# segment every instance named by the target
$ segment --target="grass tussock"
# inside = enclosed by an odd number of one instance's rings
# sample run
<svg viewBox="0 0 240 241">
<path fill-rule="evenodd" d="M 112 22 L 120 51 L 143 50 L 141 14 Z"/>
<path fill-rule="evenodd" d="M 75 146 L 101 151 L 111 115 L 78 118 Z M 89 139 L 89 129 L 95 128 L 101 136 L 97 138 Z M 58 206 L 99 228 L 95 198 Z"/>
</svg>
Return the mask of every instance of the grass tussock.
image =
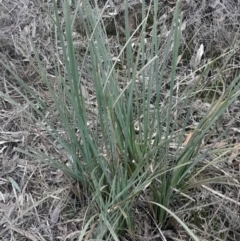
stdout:
<svg viewBox="0 0 240 241">
<path fill-rule="evenodd" d="M 227 37 L 216 46 L 218 40 L 209 25 L 215 21 L 222 9 L 222 5 L 197 6 L 195 2 L 186 10 L 187 4 L 178 1 L 173 5 L 169 4 L 170 14 L 162 13 L 162 1 L 132 2 L 127 5 L 106 1 L 96 3 L 85 1 L 54 1 L 50 4 L 38 1 L 39 11 L 47 22 L 48 31 L 39 26 L 38 32 L 33 21 L 31 37 L 26 23 L 21 26 L 22 33 L 29 35 L 21 38 L 21 43 L 14 56 L 6 53 L 15 45 L 8 43 L 2 44 L 1 50 L 9 59 L 1 59 L 1 67 L 9 79 L 2 78 L 3 87 L 0 92 L 3 113 L 18 113 L 19 123 L 7 133 L 8 125 L 3 125 L 2 132 L 4 138 L 1 154 L 8 155 L 4 148 L 12 148 L 15 159 L 29 159 L 31 165 L 24 162 L 25 168 L 33 168 L 29 180 L 40 178 L 46 185 L 40 188 L 38 199 L 28 204 L 31 208 L 24 210 L 22 204 L 36 187 L 37 180 L 32 186 L 18 182 L 17 176 L 2 179 L 10 185 L 17 201 L 19 214 L 12 214 L 12 220 L 0 230 L 2 235 L 8 236 L 11 230 L 32 240 L 50 233 L 53 240 L 152 240 L 157 238 L 163 240 L 236 240 L 239 234 L 239 176 L 237 172 L 239 141 L 237 122 L 239 107 L 240 79 L 236 62 L 240 44 Z M 40 228 L 35 234 L 22 231 L 29 226 L 16 227 L 32 208 L 37 214 L 44 209 L 44 205 L 50 208 L 50 216 L 44 217 L 46 228 L 45 234 Z M 198 31 L 189 13 L 193 12 L 202 24 Z M 41 29 L 45 43 L 35 39 Z M 17 134 L 16 140 L 9 142 L 9 135 Z M 216 38 L 208 44 L 206 35 Z M 69 222 L 75 225 L 74 231 L 70 231 Z M 231 34 L 238 29 L 234 24 Z M 50 198 L 54 200 L 52 205 L 47 202 Z M 230 4 L 224 8 L 234 9 Z M 222 32 L 227 31 L 218 24 Z M 9 117 L 3 115 L 2 122 Z M 52 230 L 57 226 L 56 235 Z M 43 218 L 38 215 L 38 223 Z M 219 231 L 223 225 L 225 232 Z M 23 63 L 16 61 L 18 56 Z M 34 168 L 38 162 L 39 168 Z M 6 188 L 2 193 L 8 193 Z M 51 196 L 51 190 L 56 190 Z"/>
</svg>

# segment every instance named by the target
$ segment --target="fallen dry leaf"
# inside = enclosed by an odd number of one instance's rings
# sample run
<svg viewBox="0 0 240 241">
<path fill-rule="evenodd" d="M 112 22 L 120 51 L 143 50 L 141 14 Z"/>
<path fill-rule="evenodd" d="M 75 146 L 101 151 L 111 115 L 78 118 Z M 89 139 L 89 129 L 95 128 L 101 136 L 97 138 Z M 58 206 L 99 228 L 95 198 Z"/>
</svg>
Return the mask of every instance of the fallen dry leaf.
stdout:
<svg viewBox="0 0 240 241">
<path fill-rule="evenodd" d="M 227 145 L 229 143 L 225 142 L 217 142 L 214 146 L 214 148 L 220 148 Z"/>
<path fill-rule="evenodd" d="M 204 48 L 203 44 L 201 44 L 197 52 L 195 60 L 195 68 L 196 66 L 197 68 L 200 63 L 202 56 L 204 52 Z"/>
<path fill-rule="evenodd" d="M 187 146 L 187 145 L 193 134 L 193 132 L 189 132 L 191 133 L 188 133 L 186 138 L 183 144 L 183 146 Z"/>
<path fill-rule="evenodd" d="M 59 202 L 53 211 L 50 216 L 50 219 L 52 224 L 56 224 L 59 218 L 59 215 L 61 211 L 61 206 L 62 206 L 61 202 Z"/>
<path fill-rule="evenodd" d="M 29 232 L 15 227 L 11 227 L 11 229 L 26 237 L 28 239 L 34 241 L 38 241 L 38 239 Z"/>
</svg>

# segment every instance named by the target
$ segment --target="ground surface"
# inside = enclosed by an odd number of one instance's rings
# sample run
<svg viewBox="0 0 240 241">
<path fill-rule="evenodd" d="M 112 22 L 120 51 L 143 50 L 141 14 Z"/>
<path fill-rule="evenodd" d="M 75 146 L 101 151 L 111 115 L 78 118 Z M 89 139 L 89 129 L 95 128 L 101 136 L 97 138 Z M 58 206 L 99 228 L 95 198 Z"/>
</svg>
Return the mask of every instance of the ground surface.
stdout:
<svg viewBox="0 0 240 241">
<path fill-rule="evenodd" d="M 4 66 L 0 64 L 0 91 L 11 96 L 13 100 L 19 103 L 19 107 L 14 106 L 5 96 L 0 96 L 0 240 L 43 240 L 75 240 L 80 234 L 85 218 L 87 203 L 80 186 L 58 171 L 41 162 L 19 153 L 14 147 L 25 148 L 28 144 L 47 153 L 53 153 L 56 159 L 68 158 L 67 154 L 63 153 L 52 145 L 47 133 L 22 111 L 26 108 L 31 111 L 30 106 L 21 94 L 25 94 L 34 101 Z M 24 81 L 49 107 L 45 115 L 55 121 L 54 107 L 47 88 L 43 84 L 37 71 L 29 63 L 29 58 L 33 58 L 33 50 L 29 40 L 31 37 L 44 66 L 47 70 L 51 79 L 55 81 L 52 70 L 53 66 L 54 47 L 53 24 L 50 17 L 53 12 L 51 1 L 32 1 L 28 0 L 18 1 L 0 0 L 0 59 L 12 68 Z M 208 61 L 226 53 L 238 43 L 240 35 L 240 2 L 236 0 L 217 0 L 209 1 L 187 0 L 181 2 L 181 10 L 183 14 L 182 39 L 180 49 L 181 58 L 178 66 L 176 79 L 180 80 L 190 76 L 187 81 L 195 78 L 200 72 L 193 72 Z M 186 212 L 181 216 L 191 228 L 197 231 L 203 240 L 240 240 L 240 193 L 237 187 L 216 185 L 209 187 L 202 187 L 192 193 L 192 196 L 199 206 L 213 202 L 207 209 L 203 207 L 191 212 Z M 240 101 L 238 98 L 224 115 L 219 130 L 228 128 L 228 144 L 235 144 L 236 150 L 219 167 L 219 172 L 223 175 L 239 174 L 240 156 Z M 164 25 L 167 33 L 176 1 L 159 1 L 159 27 Z M 223 74 L 225 84 L 229 85 L 234 76 L 240 75 L 239 51 L 232 55 Z M 123 17 L 120 12 L 117 16 L 118 28 L 113 28 L 109 22 L 107 31 L 109 43 L 117 55 L 116 31 L 120 33 L 125 26 L 121 26 Z M 84 36 L 80 23 L 75 25 L 72 33 L 76 39 L 76 47 L 80 51 L 85 49 Z M 140 231 L 138 240 L 162 240 L 156 231 L 151 235 L 149 225 L 144 224 L 145 232 Z M 168 228 L 170 233 L 162 232 L 168 239 L 178 237 L 174 240 L 188 240 L 183 233 L 171 224 Z M 208 85 L 223 64 L 224 60 L 220 60 L 209 72 L 204 84 Z M 85 91 L 87 96 L 90 100 L 93 94 L 91 81 L 86 81 Z M 134 31 L 138 23 L 133 11 L 130 16 L 130 30 Z M 202 58 L 198 62 L 197 54 L 201 45 L 205 46 Z M 112 11 L 120 11 L 122 6 L 119 2 L 115 2 Z M 138 9 L 141 4 L 137 1 L 131 1 L 131 8 Z M 193 118 L 197 119 L 201 114 L 201 110 L 197 110 Z M 239 186 L 240 177 L 234 179 L 235 184 Z M 103 7 L 102 1 L 99 6 Z M 222 145 L 227 143 L 218 143 Z M 50 12 L 49 16 L 46 11 Z"/>
</svg>

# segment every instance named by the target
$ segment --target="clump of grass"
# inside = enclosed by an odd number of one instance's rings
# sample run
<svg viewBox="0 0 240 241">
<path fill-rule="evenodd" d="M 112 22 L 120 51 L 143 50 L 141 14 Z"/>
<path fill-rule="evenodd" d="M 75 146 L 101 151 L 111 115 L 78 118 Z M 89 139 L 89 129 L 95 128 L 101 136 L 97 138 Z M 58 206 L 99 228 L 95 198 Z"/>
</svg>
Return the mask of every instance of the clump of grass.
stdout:
<svg viewBox="0 0 240 241">
<path fill-rule="evenodd" d="M 205 183 L 223 181 L 218 179 L 202 179 L 202 173 L 206 167 L 201 165 L 202 161 L 211 153 L 213 146 L 202 150 L 202 143 L 207 134 L 212 130 L 218 119 L 226 109 L 239 95 L 239 78 L 233 80 L 231 86 L 226 86 L 222 80 L 222 92 L 220 97 L 212 102 L 211 106 L 194 128 L 187 132 L 185 127 L 189 126 L 191 113 L 194 107 L 188 102 L 195 102 L 194 96 L 204 90 L 196 89 L 203 74 L 195 84 L 187 86 L 176 99 L 176 72 L 178 61 L 178 51 L 181 34 L 181 16 L 177 3 L 171 27 L 167 39 L 165 52 L 162 59 L 159 58 L 158 51 L 161 44 L 161 38 L 158 34 L 157 23 L 158 1 L 154 1 L 153 24 L 149 55 L 146 63 L 146 48 L 144 38 L 144 32 L 148 16 L 143 12 L 137 57 L 133 60 L 132 38 L 127 21 L 128 17 L 128 8 L 125 9 L 125 28 L 127 41 L 120 53 L 119 58 L 124 54 L 127 68 L 124 73 L 125 86 L 121 89 L 118 82 L 118 73 L 115 68 L 118 60 L 114 62 L 101 25 L 101 16 L 96 17 L 88 2 L 84 1 L 88 19 L 84 26 L 88 40 L 88 44 L 85 56 L 77 56 L 73 43 L 72 30 L 76 16 L 82 13 L 77 2 L 74 16 L 71 17 L 68 0 L 62 3 L 64 18 L 65 33 L 63 30 L 56 3 L 54 0 L 54 21 L 56 33 L 56 44 L 60 43 L 63 59 L 56 62 L 56 71 L 61 87 L 57 91 L 50 81 L 36 53 L 38 68 L 55 104 L 60 121 L 67 137 L 65 140 L 50 121 L 47 126 L 29 113 L 27 113 L 48 131 L 52 138 L 64 148 L 70 158 L 70 166 L 57 161 L 52 157 L 30 147 L 25 153 L 41 159 L 50 164 L 60 169 L 67 175 L 79 181 L 97 206 L 99 212 L 88 219 L 79 240 L 83 239 L 86 231 L 92 222 L 97 222 L 93 238 L 108 240 L 119 240 L 119 236 L 127 229 L 129 233 L 134 232 L 133 208 L 138 202 L 140 195 L 147 192 L 149 196 L 147 203 L 158 223 L 163 224 L 169 214 L 173 216 L 184 228 L 194 240 L 198 240 L 195 234 L 170 210 L 171 200 L 189 189 Z M 94 122 L 94 130 L 89 127 L 89 118 L 86 99 L 81 87 L 85 72 L 93 83 L 97 106 L 97 116 Z M 6 66 L 20 83 L 34 96 L 41 107 L 45 105 L 23 81 Z M 171 62 L 168 86 L 162 99 L 163 88 L 166 84 L 165 73 Z M 32 106 L 40 117 L 45 117 L 39 108 L 26 98 L 27 102 Z M 139 78 L 142 82 L 142 88 L 140 92 L 136 89 Z M 184 118 L 180 112 L 188 105 Z M 153 102 L 152 93 L 155 88 L 155 96 Z M 221 79 L 221 70 L 217 78 Z M 206 66 L 206 71 L 212 63 Z M 77 65 L 80 59 L 81 66 Z M 11 99 L 5 94 L 5 98 Z M 181 125 L 177 124 L 180 119 Z M 13 104 L 18 104 L 11 100 Z"/>
</svg>

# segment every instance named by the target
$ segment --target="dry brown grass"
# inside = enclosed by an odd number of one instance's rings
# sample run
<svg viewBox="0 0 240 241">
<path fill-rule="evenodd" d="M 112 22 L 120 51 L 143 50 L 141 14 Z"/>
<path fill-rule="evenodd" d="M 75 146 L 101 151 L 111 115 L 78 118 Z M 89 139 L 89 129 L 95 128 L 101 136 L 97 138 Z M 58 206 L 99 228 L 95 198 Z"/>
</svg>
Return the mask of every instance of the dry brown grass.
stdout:
<svg viewBox="0 0 240 241">
<path fill-rule="evenodd" d="M 32 109 L 21 94 L 29 95 L 3 66 L 0 66 L 0 90 L 19 103 L 19 109 L 12 105 L 7 99 L 0 96 L 0 240 L 33 240 L 75 240 L 81 231 L 90 197 L 85 197 L 79 185 L 70 180 L 63 174 L 38 160 L 34 160 L 16 151 L 15 147 L 24 148 L 28 145 L 43 150 L 46 154 L 51 153 L 58 160 L 67 161 L 68 156 L 54 144 L 48 134 L 30 118 L 24 114 L 23 109 L 28 109 L 31 113 Z M 53 82 L 57 80 L 54 74 L 54 60 L 56 52 L 54 48 L 54 32 L 53 24 L 46 10 L 53 14 L 51 1 L 34 1 L 0 0 L 0 58 L 13 69 L 27 83 L 46 106 L 46 117 L 57 125 L 57 118 L 53 104 L 47 89 L 37 71 L 28 60 L 34 61 L 34 54 L 29 41 L 31 37 L 44 66 Z M 225 53 L 238 43 L 240 35 L 239 31 L 240 21 L 240 4 L 235 0 L 209 1 L 188 0 L 182 1 L 181 8 L 183 12 L 183 29 L 180 50 L 181 58 L 179 64 L 177 79 L 189 84 L 200 72 L 195 70 L 218 56 Z M 240 193 L 238 188 L 233 186 L 212 185 L 207 187 L 203 186 L 191 193 L 192 200 L 185 204 L 184 209 L 196 206 L 195 210 L 179 210 L 177 200 L 173 210 L 204 240 L 240 240 Z M 239 188 L 240 146 L 240 98 L 233 103 L 220 122 L 219 131 L 228 128 L 228 143 L 219 143 L 219 147 L 229 144 L 235 145 L 236 151 L 223 157 L 223 162 L 211 170 L 215 172 L 206 175 L 239 175 L 235 179 L 235 183 Z M 167 31 L 169 27 L 175 2 L 159 1 L 159 26 Z M 147 240 L 161 240 L 159 228 L 152 232 L 152 228 L 157 226 L 149 219 L 149 223 L 139 223 L 140 231 L 136 236 L 136 240 L 146 240 L 146 236 L 153 237 Z M 239 50 L 226 64 L 226 70 L 222 75 L 227 86 L 234 75 L 239 75 Z M 189 240 L 178 225 L 170 219 L 164 228 L 172 231 L 169 236 L 165 230 L 161 235 L 168 237 L 178 236 L 177 240 Z M 211 81 L 223 64 L 221 59 L 209 72 L 202 84 L 207 86 L 214 85 Z M 198 65 L 194 62 L 198 49 L 202 43 L 205 49 L 203 57 Z M 202 103 L 202 109 L 198 106 L 192 116 L 193 122 L 199 118 L 204 108 L 209 103 Z M 109 36 L 109 40 L 113 53 L 117 54 L 117 36 Z M 87 82 L 85 91 L 90 100 L 94 94 L 90 82 Z M 210 145 L 217 136 L 212 136 L 205 145 Z M 76 39 L 83 41 L 83 37 L 74 32 Z M 139 2 L 132 2 L 132 7 Z M 213 204 L 205 207 L 209 203 Z"/>
</svg>

